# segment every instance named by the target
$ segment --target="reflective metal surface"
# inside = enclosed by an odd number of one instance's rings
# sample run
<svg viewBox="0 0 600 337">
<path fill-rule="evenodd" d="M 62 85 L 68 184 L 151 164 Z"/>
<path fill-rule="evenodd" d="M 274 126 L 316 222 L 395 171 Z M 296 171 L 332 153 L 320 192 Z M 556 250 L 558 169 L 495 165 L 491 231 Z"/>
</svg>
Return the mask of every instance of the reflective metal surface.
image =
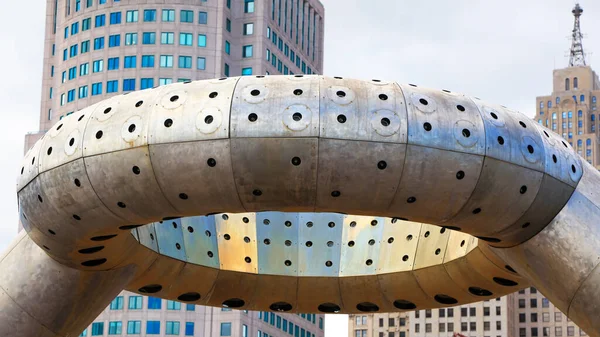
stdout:
<svg viewBox="0 0 600 337">
<path fill-rule="evenodd" d="M 460 94 L 386 82 L 299 75 L 293 76 L 260 76 L 180 83 L 114 97 L 64 118 L 26 154 L 17 183 L 21 220 L 28 234 L 0 261 L 0 328 L 7 321 L 12 330 L 29 329 L 32 336 L 78 334 L 81 327 L 121 289 L 190 303 L 258 310 L 345 313 L 412 310 L 468 303 L 511 293 L 532 283 L 592 336 L 600 336 L 596 307 L 600 239 L 598 199 L 594 190 L 600 181 L 598 172 L 583 164 L 567 143 L 519 113 Z M 14 289 L 18 282 L 33 282 L 30 291 L 34 296 L 56 282 L 72 288 L 82 274 L 91 275 L 108 285 L 103 293 L 93 290 L 98 284 L 83 283 L 74 293 L 55 292 L 62 297 L 36 308 L 33 298 Z M 61 273 L 40 269 L 27 281 L 30 270 L 27 254 L 33 254 Z M 55 313 L 68 304 L 78 309 L 82 317 L 58 319 Z M 79 296 L 98 305 L 80 308 Z M 14 321 L 26 312 L 33 321 Z M 21 297 L 25 303 L 11 303 L 13 294 Z M 47 280 L 40 275 L 47 272 L 55 277 Z"/>
</svg>

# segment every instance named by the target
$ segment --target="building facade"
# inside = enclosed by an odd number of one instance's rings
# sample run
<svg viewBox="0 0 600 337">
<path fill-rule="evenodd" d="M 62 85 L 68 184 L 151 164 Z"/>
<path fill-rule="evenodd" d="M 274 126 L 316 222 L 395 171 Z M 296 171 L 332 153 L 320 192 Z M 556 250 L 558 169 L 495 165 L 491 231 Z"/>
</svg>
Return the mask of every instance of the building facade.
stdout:
<svg viewBox="0 0 600 337">
<path fill-rule="evenodd" d="M 409 337 L 409 314 L 404 312 L 400 313 L 396 312 L 394 313 L 360 314 L 353 314 L 349 315 L 348 327 L 349 337 Z"/>
<path fill-rule="evenodd" d="M 29 149 L 51 126 L 67 115 L 112 96 L 172 83 L 232 76 L 280 74 L 321 74 L 323 69 L 323 43 L 324 9 L 319 0 L 181 0 L 165 1 L 111 0 L 48 0 L 46 8 L 41 107 L 39 131 L 26 135 L 25 150 Z M 320 337 L 324 336 L 324 316 L 308 314 L 299 315 L 241 311 L 190 305 L 122 292 L 100 316 L 83 332 L 82 336 L 200 336 L 267 337 L 275 336 Z"/>
</svg>

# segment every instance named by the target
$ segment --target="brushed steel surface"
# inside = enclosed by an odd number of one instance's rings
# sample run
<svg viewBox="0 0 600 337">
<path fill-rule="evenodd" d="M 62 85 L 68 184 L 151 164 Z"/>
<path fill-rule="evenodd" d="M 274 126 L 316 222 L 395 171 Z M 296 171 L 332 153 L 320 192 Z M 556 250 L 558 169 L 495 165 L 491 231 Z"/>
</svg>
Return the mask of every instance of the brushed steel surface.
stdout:
<svg viewBox="0 0 600 337">
<path fill-rule="evenodd" d="M 595 320 L 599 309 L 589 299 L 598 297 L 597 268 L 600 257 L 600 202 L 596 190 L 600 183 L 600 173 L 582 161 L 564 140 L 515 111 L 456 93 L 387 82 L 299 75 L 295 76 L 258 76 L 180 83 L 113 97 L 70 115 L 52 128 L 26 155 L 17 182 L 20 218 L 28 235 L 1 259 L 0 272 L 0 303 L 11 310 L 10 316 L 0 314 L 0 324 L 26 312 L 36 321 L 16 323 L 15 331 L 41 323 L 57 335 L 78 334 L 80 325 L 89 323 L 89 312 L 72 322 L 53 316 L 65 306 L 82 307 L 74 295 L 104 307 L 109 295 L 88 290 L 89 282 L 73 291 L 82 272 L 110 285 L 106 291 L 128 290 L 184 302 L 258 310 L 356 313 L 412 310 L 463 304 L 510 293 L 533 284 L 593 336 L 600 336 Z M 14 286 L 24 278 L 33 283 L 49 272 L 59 300 L 47 300 L 38 308 L 34 299 L 44 289 L 30 288 L 26 295 Z M 53 261 L 39 270 L 27 256 L 34 253 L 36 261 Z M 17 310 L 3 294 L 24 299 Z M 28 252 L 14 253 L 27 245 Z"/>
</svg>

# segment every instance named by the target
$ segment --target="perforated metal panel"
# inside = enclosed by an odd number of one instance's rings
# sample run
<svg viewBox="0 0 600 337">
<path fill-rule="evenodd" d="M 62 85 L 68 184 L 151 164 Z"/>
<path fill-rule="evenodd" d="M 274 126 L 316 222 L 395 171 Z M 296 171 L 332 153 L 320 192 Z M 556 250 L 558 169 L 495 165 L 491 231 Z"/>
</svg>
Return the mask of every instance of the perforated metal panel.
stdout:
<svg viewBox="0 0 600 337">
<path fill-rule="evenodd" d="M 327 213 L 301 213 L 299 217 L 299 265 L 299 276 L 331 277 L 339 275 L 340 267 L 341 240 L 343 216 L 339 214 Z M 336 226 L 329 226 L 332 222 Z"/>
<path fill-rule="evenodd" d="M 422 224 L 418 223 L 399 220 L 396 218 L 384 218 L 382 234 L 382 242 L 380 248 L 378 266 L 378 273 L 382 274 L 412 270 L 415 258 L 419 234 L 421 230 Z"/>
<path fill-rule="evenodd" d="M 185 253 L 184 241 L 181 223 L 180 219 L 169 220 L 161 221 L 155 224 L 155 229 L 159 252 L 159 253 L 179 260 L 186 261 L 187 257 Z"/>
<path fill-rule="evenodd" d="M 252 213 L 234 214 L 227 213 L 220 216 L 215 217 L 218 245 L 220 269 L 250 273 L 258 273 L 258 258 L 256 236 L 256 214 Z"/>
<path fill-rule="evenodd" d="M 298 261 L 299 247 L 298 236 L 300 224 L 298 213 L 265 212 L 257 213 L 256 220 L 256 232 L 257 234 L 256 243 L 258 250 L 258 273 L 263 274 L 298 276 Z"/>
<path fill-rule="evenodd" d="M 384 222 L 384 218 L 376 217 L 352 216 L 345 216 L 343 224 L 341 254 L 340 276 L 374 275 L 377 272 L 379 260 L 379 254 L 383 243 L 382 237 Z"/>
<path fill-rule="evenodd" d="M 425 268 L 442 264 L 445 254 L 450 234 L 450 232 L 444 228 L 428 225 L 423 225 L 421 228 L 421 232 L 418 241 L 414 266 L 414 270 Z"/>
<path fill-rule="evenodd" d="M 189 263 L 215 268 L 219 268 L 219 254 L 217 242 L 217 235 L 215 218 L 223 215 L 214 215 L 216 216 L 182 218 L 181 223 L 186 256 Z"/>
</svg>

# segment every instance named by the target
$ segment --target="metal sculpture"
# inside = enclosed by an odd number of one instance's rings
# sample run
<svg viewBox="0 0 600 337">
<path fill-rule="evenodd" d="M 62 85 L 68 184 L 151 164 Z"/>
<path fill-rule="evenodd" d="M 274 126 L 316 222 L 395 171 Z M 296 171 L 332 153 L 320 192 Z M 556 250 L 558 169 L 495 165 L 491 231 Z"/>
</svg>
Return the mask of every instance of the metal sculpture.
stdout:
<svg viewBox="0 0 600 337">
<path fill-rule="evenodd" d="M 502 296 L 533 284 L 592 336 L 600 336 L 596 299 L 600 293 L 600 248 L 598 172 L 580 159 L 567 142 L 519 113 L 460 94 L 386 82 L 298 75 L 227 78 L 170 85 L 109 98 L 59 121 L 27 154 L 17 182 L 21 220 L 26 230 L 0 260 L 0 336 L 71 336 L 82 331 L 122 289 L 189 303 L 255 310 L 345 313 L 424 309 L 461 304 Z"/>
</svg>

